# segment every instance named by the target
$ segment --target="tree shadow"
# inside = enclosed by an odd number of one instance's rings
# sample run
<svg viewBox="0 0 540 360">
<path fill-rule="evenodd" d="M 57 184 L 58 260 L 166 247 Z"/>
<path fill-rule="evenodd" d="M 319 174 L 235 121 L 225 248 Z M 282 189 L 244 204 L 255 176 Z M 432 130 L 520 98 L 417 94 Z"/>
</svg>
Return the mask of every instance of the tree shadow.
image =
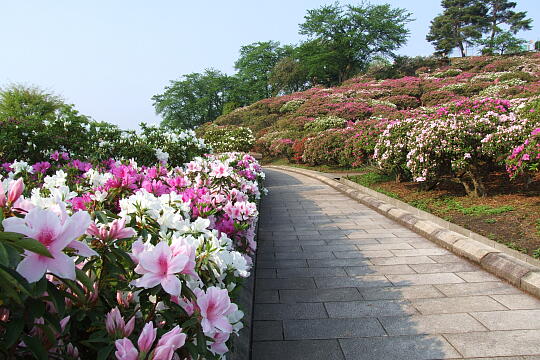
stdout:
<svg viewBox="0 0 540 360">
<path fill-rule="evenodd" d="M 375 222 L 391 225 L 391 221 L 315 180 L 303 176 L 267 169 L 267 186 L 270 192 L 262 203 L 259 229 L 256 268 L 253 338 L 251 360 L 371 359 L 434 359 L 461 358 L 460 354 L 447 342 L 435 325 L 439 319 L 431 321 L 414 306 L 414 299 L 444 297 L 434 286 L 416 285 L 406 277 L 415 273 L 407 264 L 400 264 L 388 249 L 409 248 L 405 243 L 390 242 L 383 229 L 380 233 L 367 234 L 366 229 L 377 229 Z"/>
</svg>

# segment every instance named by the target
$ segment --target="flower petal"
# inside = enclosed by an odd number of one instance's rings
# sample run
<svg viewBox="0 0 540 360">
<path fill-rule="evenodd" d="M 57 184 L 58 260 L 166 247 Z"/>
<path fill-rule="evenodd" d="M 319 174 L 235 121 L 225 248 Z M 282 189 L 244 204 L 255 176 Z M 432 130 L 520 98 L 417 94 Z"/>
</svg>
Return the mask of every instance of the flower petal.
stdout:
<svg viewBox="0 0 540 360">
<path fill-rule="evenodd" d="M 58 235 L 56 240 L 51 246 L 52 251 L 61 251 L 71 242 L 79 237 L 84 234 L 90 225 L 91 221 L 90 215 L 84 211 L 78 211 L 73 215 L 65 221 L 62 233 Z"/>
<path fill-rule="evenodd" d="M 161 283 L 162 277 L 156 274 L 150 273 L 146 273 L 140 278 L 133 281 L 132 284 L 138 287 L 149 288 L 151 288 Z"/>
<path fill-rule="evenodd" d="M 29 283 L 35 282 L 41 279 L 44 275 L 47 269 L 46 257 L 27 251 L 26 256 L 18 265 L 16 271 L 23 276 Z"/>
<path fill-rule="evenodd" d="M 53 253 L 54 259 L 46 259 L 48 270 L 59 277 L 72 280 L 76 280 L 75 264 L 72 258 L 63 253 Z"/>
<path fill-rule="evenodd" d="M 69 243 L 67 247 L 71 248 L 76 250 L 78 255 L 83 257 L 98 256 L 99 254 L 89 247 L 86 242 L 77 240 L 74 240 L 70 243 Z"/>
<path fill-rule="evenodd" d="M 179 279 L 174 275 L 168 275 L 163 279 L 161 280 L 161 284 L 164 290 L 171 295 L 176 296 L 180 296 L 181 292 L 181 283 Z"/>
</svg>

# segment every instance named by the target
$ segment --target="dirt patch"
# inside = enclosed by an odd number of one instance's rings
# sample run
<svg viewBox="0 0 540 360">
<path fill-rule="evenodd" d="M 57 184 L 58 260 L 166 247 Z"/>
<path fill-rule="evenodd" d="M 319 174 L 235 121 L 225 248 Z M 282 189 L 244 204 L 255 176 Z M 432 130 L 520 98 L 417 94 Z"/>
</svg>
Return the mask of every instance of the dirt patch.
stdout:
<svg viewBox="0 0 540 360">
<path fill-rule="evenodd" d="M 505 173 L 494 173 L 486 181 L 488 196 L 484 198 L 474 198 L 466 196 L 461 186 L 449 179 L 442 179 L 436 190 L 424 191 L 418 183 L 409 182 L 397 183 L 387 178 L 380 178 L 376 181 L 370 181 L 366 184 L 365 178 L 377 179 L 377 177 L 364 175 L 350 178 L 352 180 L 393 197 L 395 197 L 416 207 L 434 214 L 446 220 L 464 227 L 521 252 L 526 253 L 534 257 L 540 257 L 540 175 L 527 185 L 524 180 L 510 182 Z"/>
</svg>

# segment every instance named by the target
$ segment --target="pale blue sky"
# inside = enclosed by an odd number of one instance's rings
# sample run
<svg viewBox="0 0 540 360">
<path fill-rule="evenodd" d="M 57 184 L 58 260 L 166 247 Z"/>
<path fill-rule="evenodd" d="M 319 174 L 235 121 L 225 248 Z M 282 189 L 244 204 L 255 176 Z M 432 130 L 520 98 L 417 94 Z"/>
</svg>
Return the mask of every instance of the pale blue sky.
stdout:
<svg viewBox="0 0 540 360">
<path fill-rule="evenodd" d="M 329 4 L 333 0 L 274 0 L 270 1 L 240 0 L 218 1 L 150 0 L 0 0 L 0 87 L 13 82 L 39 86 L 62 96 L 69 102 L 74 103 L 81 112 L 97 120 L 115 123 L 124 128 L 135 128 L 140 121 L 152 123 L 161 120 L 154 113 L 150 96 L 161 92 L 170 80 L 179 78 L 183 74 L 201 71 L 205 68 L 213 67 L 231 74 L 240 46 L 258 41 L 275 40 L 284 43 L 298 43 L 301 38 L 297 32 L 306 10 Z M 408 25 L 412 33 L 408 44 L 398 52 L 407 55 L 430 55 L 434 49 L 425 40 L 430 20 L 440 12 L 440 0 L 371 0 L 373 4 L 386 3 L 408 9 L 416 20 Z M 527 11 L 534 20 L 534 30 L 520 35 L 529 40 L 540 40 L 540 2 L 536 0 L 518 0 L 518 9 Z"/>
</svg>

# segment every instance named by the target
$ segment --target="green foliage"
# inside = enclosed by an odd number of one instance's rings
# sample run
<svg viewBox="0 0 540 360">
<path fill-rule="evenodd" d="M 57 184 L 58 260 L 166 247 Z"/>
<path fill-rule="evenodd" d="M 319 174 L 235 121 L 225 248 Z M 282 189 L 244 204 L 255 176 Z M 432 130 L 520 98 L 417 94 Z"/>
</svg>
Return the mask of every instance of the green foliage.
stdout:
<svg viewBox="0 0 540 360">
<path fill-rule="evenodd" d="M 359 6 L 348 5 L 344 7 L 337 3 L 308 11 L 304 23 L 300 24 L 300 34 L 309 37 L 298 48 L 297 55 L 300 61 L 307 69 L 308 77 L 312 83 L 321 83 L 327 85 L 339 83 L 350 78 L 361 70 L 364 70 L 375 56 L 393 56 L 395 50 L 405 43 L 409 32 L 405 25 L 412 20 L 406 10 L 398 8 L 392 8 L 388 5 L 377 5 L 363 4 Z"/>
<path fill-rule="evenodd" d="M 171 81 L 162 94 L 154 95 L 152 98 L 156 113 L 162 116 L 163 120 L 163 125 L 173 128 L 190 129 L 209 121 L 213 121 L 223 113 L 223 109 L 224 103 L 231 101 L 228 90 L 233 87 L 235 80 L 215 69 L 208 69 L 201 73 L 193 73 L 184 75 L 182 80 Z"/>
<path fill-rule="evenodd" d="M 306 67 L 291 55 L 283 58 L 276 63 L 270 74 L 269 80 L 269 84 L 272 90 L 274 96 L 280 94 L 288 94 L 299 91 L 306 90 L 308 86 Z"/>
<path fill-rule="evenodd" d="M 523 51 L 524 45 L 528 42 L 523 39 L 515 37 L 510 31 L 502 31 L 495 34 L 493 38 L 480 39 L 477 43 L 484 46 L 483 53 L 490 55 L 495 53 L 499 53 L 500 55 L 517 53 Z"/>
<path fill-rule="evenodd" d="M 292 53 L 292 46 L 287 46 L 281 47 L 279 42 L 271 41 L 257 42 L 240 47 L 240 56 L 235 63 L 235 68 L 237 71 L 236 77 L 241 81 L 241 90 L 245 98 L 247 104 L 269 97 L 276 92 L 272 87 L 270 81 L 270 76 L 276 65 L 282 59 Z"/>
<path fill-rule="evenodd" d="M 390 176 L 385 174 L 378 171 L 371 171 L 360 175 L 356 175 L 349 177 L 350 180 L 355 182 L 361 185 L 366 187 L 370 187 L 378 183 L 391 181 L 394 179 Z"/>
</svg>

